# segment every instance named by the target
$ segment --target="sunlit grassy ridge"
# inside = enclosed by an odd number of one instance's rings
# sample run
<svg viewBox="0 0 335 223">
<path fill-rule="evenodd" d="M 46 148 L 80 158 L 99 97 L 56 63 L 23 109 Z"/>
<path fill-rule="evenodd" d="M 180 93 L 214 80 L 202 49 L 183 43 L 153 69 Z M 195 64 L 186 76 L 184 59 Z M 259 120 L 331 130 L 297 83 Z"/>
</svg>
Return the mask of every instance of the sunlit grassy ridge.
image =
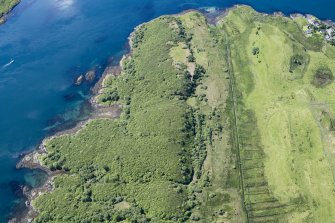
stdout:
<svg viewBox="0 0 335 223">
<path fill-rule="evenodd" d="M 182 23 L 190 37 L 191 51 L 192 51 L 197 63 L 204 67 L 206 73 L 202 79 L 201 83 L 196 87 L 196 94 L 187 100 L 188 104 L 205 114 L 205 119 L 208 127 L 213 130 L 211 139 L 211 143 L 207 147 L 207 155 L 203 165 L 204 176 L 209 178 L 209 185 L 202 190 L 197 196 L 200 202 L 199 209 L 195 208 L 192 212 L 196 215 L 200 216 L 200 222 L 245 222 L 245 218 L 239 191 L 239 174 L 237 164 L 236 149 L 231 142 L 231 127 L 229 114 L 231 109 L 227 101 L 229 97 L 229 92 L 228 67 L 226 57 L 227 53 L 223 35 L 215 26 L 207 24 L 205 17 L 195 11 L 184 15 L 180 16 Z"/>
</svg>

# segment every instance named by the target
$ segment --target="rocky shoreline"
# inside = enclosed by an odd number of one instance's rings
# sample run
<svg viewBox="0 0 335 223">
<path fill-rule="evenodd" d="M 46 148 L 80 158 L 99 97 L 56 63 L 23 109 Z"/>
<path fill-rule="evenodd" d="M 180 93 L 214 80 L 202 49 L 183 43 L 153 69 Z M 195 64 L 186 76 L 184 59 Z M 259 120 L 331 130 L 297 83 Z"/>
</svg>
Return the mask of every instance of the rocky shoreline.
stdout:
<svg viewBox="0 0 335 223">
<path fill-rule="evenodd" d="M 81 130 L 87 123 L 95 119 L 103 118 L 112 119 L 118 118 L 120 115 L 122 110 L 121 106 L 117 105 L 108 106 L 102 106 L 96 103 L 94 99 L 97 94 L 101 91 L 102 87 L 102 82 L 104 78 L 108 75 L 119 75 L 121 70 L 119 66 L 108 66 L 105 70 L 103 75 L 95 85 L 92 89 L 92 96 L 89 101 L 93 108 L 93 110 L 87 120 L 77 123 L 76 126 L 70 129 L 64 130 L 44 139 L 41 143 L 36 150 L 23 154 L 21 159 L 16 166 L 17 169 L 23 168 L 34 169 L 38 169 L 45 172 L 48 176 L 46 182 L 42 186 L 35 188 L 31 188 L 27 186 L 22 186 L 22 194 L 26 199 L 25 204 L 27 209 L 22 213 L 18 214 L 11 219 L 8 223 L 23 223 L 32 222 L 34 218 L 38 217 L 38 213 L 32 205 L 32 201 L 42 194 L 47 193 L 52 191 L 54 187 L 53 184 L 53 180 L 56 175 L 66 173 L 63 171 L 52 171 L 48 168 L 42 165 L 39 159 L 40 156 L 47 153 L 45 146 L 46 142 L 51 139 L 65 134 L 75 134 Z"/>
<path fill-rule="evenodd" d="M 46 181 L 42 186 L 35 188 L 30 188 L 27 186 L 22 186 L 22 193 L 26 200 L 25 202 L 26 210 L 10 219 L 8 223 L 30 223 L 38 216 L 38 212 L 33 208 L 32 201 L 43 194 L 50 192 L 54 189 L 53 182 L 54 177 L 59 174 L 65 174 L 65 171 L 52 171 L 48 168 L 42 165 L 39 159 L 40 156 L 47 153 L 45 146 L 46 142 L 51 139 L 66 134 L 76 134 L 89 122 L 95 119 L 105 118 L 108 119 L 115 119 L 120 117 L 123 108 L 120 105 L 116 104 L 109 106 L 105 106 L 98 104 L 95 100 L 96 96 L 100 94 L 103 89 L 103 82 L 108 75 L 118 76 L 121 74 L 122 66 L 122 62 L 125 57 L 131 56 L 132 48 L 132 40 L 134 33 L 138 27 L 137 26 L 128 38 L 128 43 L 126 47 L 126 52 L 120 61 L 118 65 L 111 65 L 106 67 L 102 75 L 91 89 L 92 94 L 89 100 L 89 102 L 93 109 L 90 115 L 86 120 L 79 122 L 72 128 L 60 131 L 44 139 L 37 148 L 36 150 L 23 154 L 21 159 L 16 166 L 17 169 L 23 168 L 34 169 L 38 169 L 45 172 L 48 176 Z"/>
<path fill-rule="evenodd" d="M 25 202 L 26 210 L 25 210 L 18 214 L 8 221 L 10 223 L 28 223 L 38 216 L 38 212 L 33 208 L 32 201 L 43 194 L 50 192 L 54 189 L 53 182 L 54 177 L 59 174 L 64 174 L 64 171 L 52 171 L 48 168 L 42 165 L 39 159 L 40 156 L 48 153 L 45 147 L 45 143 L 49 140 L 56 137 L 67 134 L 76 134 L 89 122 L 95 119 L 103 118 L 114 119 L 118 118 L 123 108 L 119 105 L 104 106 L 96 103 L 95 98 L 103 91 L 103 82 L 108 75 L 117 76 L 121 74 L 122 66 L 122 61 L 127 57 L 131 56 L 132 52 L 132 40 L 135 32 L 142 24 L 135 28 L 128 38 L 128 42 L 125 48 L 126 52 L 117 65 L 107 66 L 99 79 L 91 89 L 92 94 L 89 100 L 89 102 L 93 109 L 90 115 L 86 120 L 79 122 L 72 128 L 60 131 L 44 139 L 36 149 L 36 150 L 22 154 L 22 157 L 15 167 L 18 169 L 23 168 L 34 169 L 38 169 L 45 172 L 48 176 L 47 179 L 42 186 L 35 188 L 31 188 L 27 186 L 22 186 L 22 193 L 26 200 Z M 85 74 L 82 79 L 87 79 Z M 76 86 L 78 79 L 74 83 Z"/>
</svg>

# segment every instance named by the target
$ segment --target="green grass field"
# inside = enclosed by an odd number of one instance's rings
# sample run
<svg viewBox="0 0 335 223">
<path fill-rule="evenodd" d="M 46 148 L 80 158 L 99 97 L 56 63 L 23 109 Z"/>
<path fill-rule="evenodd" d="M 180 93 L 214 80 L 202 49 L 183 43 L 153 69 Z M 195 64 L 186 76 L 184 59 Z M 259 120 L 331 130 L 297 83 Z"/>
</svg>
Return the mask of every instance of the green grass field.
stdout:
<svg viewBox="0 0 335 223">
<path fill-rule="evenodd" d="M 221 21 L 222 30 L 227 31 L 231 52 L 231 56 L 238 94 L 237 115 L 240 143 L 241 157 L 245 186 L 245 202 L 247 206 L 248 214 L 252 222 L 268 222 L 272 221 L 289 222 L 332 222 L 334 218 L 335 197 L 333 176 L 334 172 L 334 156 L 332 151 L 334 135 L 328 127 L 320 124 L 323 112 L 329 114 L 328 121 L 333 119 L 334 106 L 332 102 L 335 86 L 331 83 L 319 88 L 312 83 L 318 70 L 325 67 L 334 72 L 335 57 L 326 51 L 333 52 L 333 47 L 326 45 L 321 49 L 322 42 L 314 44 L 315 39 L 306 39 L 296 23 L 290 19 L 279 17 L 261 15 L 246 7 L 239 7 Z M 300 58 L 302 63 L 292 66 L 292 58 Z M 255 47 L 259 53 L 254 53 Z"/>
<path fill-rule="evenodd" d="M 55 190 L 39 197 L 32 203 L 40 214 L 34 222 L 203 222 L 228 222 L 232 223 L 251 222 L 333 222 L 335 203 L 334 177 L 335 113 L 335 86 L 333 82 L 335 69 L 335 48 L 325 43 L 318 37 L 305 38 L 301 26 L 305 21 L 257 13 L 247 6 L 238 6 L 232 10 L 215 25 L 209 24 L 200 12 L 189 12 L 181 15 L 160 17 L 137 28 L 132 39 L 133 53 L 123 59 L 121 76 L 107 75 L 103 82 L 103 88 L 94 100 L 105 106 L 120 104 L 123 110 L 120 119 L 98 119 L 90 121 L 78 133 L 54 138 L 45 142 L 48 154 L 40 157 L 42 163 L 51 169 L 65 171 L 54 178 Z"/>
</svg>

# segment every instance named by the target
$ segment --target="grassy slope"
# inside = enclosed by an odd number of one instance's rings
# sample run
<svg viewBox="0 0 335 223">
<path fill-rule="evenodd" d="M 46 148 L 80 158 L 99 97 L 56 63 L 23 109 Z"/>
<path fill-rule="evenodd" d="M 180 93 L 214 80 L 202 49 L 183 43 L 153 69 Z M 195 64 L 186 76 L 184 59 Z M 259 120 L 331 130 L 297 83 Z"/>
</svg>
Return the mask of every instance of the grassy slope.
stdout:
<svg viewBox="0 0 335 223">
<path fill-rule="evenodd" d="M 20 0 L 0 0 L 0 18 L 5 14 L 9 12 L 12 8 L 20 2 Z"/>
<path fill-rule="evenodd" d="M 333 114 L 334 104 L 327 104 L 334 95 L 335 85 L 332 84 L 324 88 L 317 88 L 311 84 L 312 77 L 317 69 L 321 66 L 326 66 L 334 71 L 335 57 L 329 56 L 319 48 L 322 44 L 313 39 L 307 40 L 294 22 L 286 18 L 261 15 L 246 7 L 239 7 L 222 20 L 223 29 L 227 30 L 230 40 L 232 55 L 232 61 L 238 90 L 240 91 L 239 108 L 240 137 L 243 145 L 241 146 L 244 171 L 244 180 L 246 184 L 246 203 L 249 208 L 249 215 L 253 221 L 272 220 L 286 222 L 331 222 L 334 217 L 335 197 L 333 175 L 334 167 L 330 149 L 332 145 L 325 141 L 326 136 L 330 142 L 334 135 L 319 124 L 321 109 Z M 304 56 L 306 63 L 292 73 L 290 71 L 290 58 L 297 53 Z M 254 56 L 251 50 L 255 47 L 259 47 L 260 54 Z M 324 108 L 314 105 L 321 103 Z M 332 51 L 330 45 L 325 47 Z M 286 211 L 290 214 L 283 215 Z M 248 133 L 252 129 L 257 129 Z"/>
</svg>

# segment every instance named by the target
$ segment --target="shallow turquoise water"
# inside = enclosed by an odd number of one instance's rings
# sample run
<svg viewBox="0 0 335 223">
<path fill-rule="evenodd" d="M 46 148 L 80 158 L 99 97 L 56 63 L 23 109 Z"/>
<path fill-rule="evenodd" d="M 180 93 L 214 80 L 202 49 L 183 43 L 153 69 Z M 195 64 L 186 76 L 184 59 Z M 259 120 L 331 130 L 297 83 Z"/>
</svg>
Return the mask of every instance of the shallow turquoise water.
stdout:
<svg viewBox="0 0 335 223">
<path fill-rule="evenodd" d="M 287 14 L 295 12 L 310 13 L 324 19 L 335 19 L 335 15 L 332 10 L 335 5 L 335 1 L 325 0 L 309 0 L 301 1 L 285 0 L 277 1 L 251 0 L 247 1 L 217 0 L 121 0 L 101 0 L 97 1 L 87 0 L 22 0 L 22 2 L 14 11 L 8 22 L 0 27 L 0 175 L 0 222 L 5 222 L 17 206 L 24 202 L 20 197 L 20 185 L 27 184 L 34 186 L 40 181 L 41 173 L 25 170 L 16 170 L 15 165 L 22 152 L 32 150 L 46 136 L 62 128 L 68 127 L 78 120 L 83 119 L 90 109 L 85 102 L 89 96 L 89 85 L 74 87 L 73 81 L 77 75 L 94 67 L 100 73 L 113 56 L 116 60 L 124 51 L 127 37 L 136 25 L 161 15 L 175 13 L 188 9 L 209 6 L 224 8 L 239 3 L 248 4 L 260 11 L 267 12 L 282 11 Z"/>
</svg>

